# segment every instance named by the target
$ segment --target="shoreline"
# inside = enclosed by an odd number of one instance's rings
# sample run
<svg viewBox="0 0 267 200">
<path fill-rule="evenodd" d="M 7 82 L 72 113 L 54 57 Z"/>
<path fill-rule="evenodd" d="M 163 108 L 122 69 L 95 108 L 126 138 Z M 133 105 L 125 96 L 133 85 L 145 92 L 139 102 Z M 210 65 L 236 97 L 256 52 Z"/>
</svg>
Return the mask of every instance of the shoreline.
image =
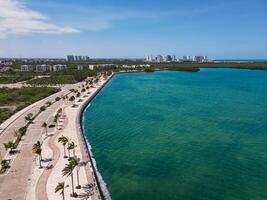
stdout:
<svg viewBox="0 0 267 200">
<path fill-rule="evenodd" d="M 111 199 L 109 192 L 103 179 L 100 173 L 97 168 L 97 164 L 92 152 L 92 149 L 90 143 L 85 135 L 85 133 L 83 125 L 83 114 L 86 109 L 88 106 L 101 91 L 112 79 L 117 73 L 113 73 L 92 95 L 92 96 L 85 101 L 81 107 L 78 112 L 77 121 L 77 128 L 79 136 L 82 141 L 81 141 L 83 146 L 80 148 L 85 149 L 86 149 L 86 152 L 82 151 L 82 153 L 84 157 L 88 157 L 91 164 L 96 181 L 99 192 L 102 200 L 107 200 Z M 83 148 L 83 147 L 85 147 L 87 148 Z"/>
</svg>

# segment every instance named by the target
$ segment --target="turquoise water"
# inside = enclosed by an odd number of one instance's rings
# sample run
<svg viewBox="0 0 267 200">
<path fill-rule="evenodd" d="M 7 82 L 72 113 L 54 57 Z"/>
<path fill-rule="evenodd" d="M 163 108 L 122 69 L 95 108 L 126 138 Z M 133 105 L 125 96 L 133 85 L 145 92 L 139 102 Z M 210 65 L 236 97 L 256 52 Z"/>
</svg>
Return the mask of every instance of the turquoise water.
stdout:
<svg viewBox="0 0 267 200">
<path fill-rule="evenodd" d="M 112 198 L 116 200 L 253 200 L 267 199 L 267 71 L 256 71 L 229 69 L 204 69 L 197 73 L 163 71 L 151 73 L 137 73 L 116 75 L 99 94 L 84 113 L 83 122 L 86 136 L 90 141 L 97 166 L 106 183 Z"/>
</svg>

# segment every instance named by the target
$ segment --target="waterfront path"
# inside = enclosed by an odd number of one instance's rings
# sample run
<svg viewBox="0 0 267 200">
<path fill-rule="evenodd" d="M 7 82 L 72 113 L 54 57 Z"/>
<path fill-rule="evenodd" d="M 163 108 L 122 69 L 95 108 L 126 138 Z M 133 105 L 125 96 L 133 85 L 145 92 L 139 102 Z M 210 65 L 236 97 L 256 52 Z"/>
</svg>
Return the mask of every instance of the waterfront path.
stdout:
<svg viewBox="0 0 267 200">
<path fill-rule="evenodd" d="M 106 80 L 101 79 L 97 85 L 93 88 L 86 92 L 82 93 L 81 98 L 80 97 L 81 102 L 76 101 L 77 107 L 68 106 L 64 109 L 67 116 L 68 122 L 66 126 L 62 132 L 62 136 L 63 135 L 71 140 L 80 147 L 76 149 L 76 154 L 86 165 L 82 166 L 79 171 L 80 183 L 83 186 L 89 183 L 93 184 L 91 200 L 100 200 L 101 198 L 100 192 L 96 180 L 96 176 L 91 162 L 88 154 L 87 147 L 82 134 L 81 129 L 79 118 L 83 107 L 92 96 L 96 94 L 99 89 L 105 84 Z M 57 199 L 59 196 L 59 194 L 54 193 L 55 188 L 58 182 L 62 182 L 64 181 L 67 186 L 68 184 L 70 188 L 66 189 L 65 192 L 66 193 L 65 198 L 66 200 L 71 199 L 70 195 L 71 189 L 71 181 L 70 177 L 62 177 L 62 170 L 65 166 L 68 161 L 63 156 L 63 148 L 61 144 L 57 143 L 56 144 L 61 151 L 61 154 L 59 159 L 50 174 L 46 185 L 47 199 Z M 75 189 L 75 191 L 78 195 L 85 192 L 81 189 Z M 77 185 L 76 176 L 76 172 L 74 172 L 74 183 L 76 187 Z M 57 135 L 58 138 L 61 134 Z"/>
<path fill-rule="evenodd" d="M 97 85 L 81 93 L 81 97 L 76 102 L 77 106 L 73 107 L 68 102 L 61 100 L 55 102 L 55 97 L 69 94 L 69 88 L 80 89 L 83 83 L 79 83 L 74 85 L 68 85 L 60 92 L 29 106 L 13 116 L 0 126 L 4 128 L 0 134 L 0 144 L 14 140 L 13 132 L 19 128 L 25 125 L 25 116 L 29 113 L 36 114 L 45 102 L 50 101 L 54 103 L 36 117 L 33 122 L 28 128 L 26 134 L 23 138 L 18 147 L 19 152 L 12 157 L 11 167 L 6 174 L 0 175 L 0 199 L 6 200 L 8 199 L 19 200 L 30 199 L 28 200 L 43 199 L 57 199 L 61 198 L 59 194 L 55 194 L 54 190 L 58 182 L 65 181 L 65 184 L 71 186 L 70 177 L 62 177 L 62 170 L 68 161 L 63 158 L 63 146 L 57 142 L 58 137 L 62 134 L 67 137 L 77 145 L 75 150 L 76 154 L 84 164 L 79 167 L 80 186 L 84 186 L 89 183 L 93 185 L 92 191 L 93 195 L 89 198 L 92 200 L 99 200 L 101 197 L 97 182 L 97 179 L 88 152 L 87 147 L 80 129 L 79 118 L 83 107 L 90 98 L 107 82 L 102 77 Z M 43 122 L 47 122 L 47 124 L 53 124 L 53 117 L 59 108 L 64 108 L 66 116 L 65 125 L 63 131 L 58 131 L 53 128 L 48 128 L 49 137 L 45 136 L 43 127 L 41 127 Z M 42 164 L 45 167 L 39 170 L 38 157 L 32 153 L 32 146 L 38 140 L 43 141 L 42 149 L 43 147 L 42 155 L 45 160 Z M 71 199 L 70 195 L 71 189 L 69 188 L 65 190 L 66 196 L 66 200 Z M 10 157 L 4 149 L 1 147 L 3 151 L 2 157 Z M 84 192 L 83 189 L 75 189 L 76 193 L 80 194 Z M 52 169 L 45 169 L 49 165 L 53 165 Z M 77 184 L 75 174 L 74 179 L 75 187 Z"/>
<path fill-rule="evenodd" d="M 34 143 L 41 138 L 43 130 L 42 126 L 43 122 L 45 122 L 54 115 L 55 111 L 64 103 L 62 100 L 54 103 L 44 111 L 39 114 L 34 120 L 32 124 L 28 127 L 26 135 L 22 139 L 17 149 L 20 152 L 10 157 L 4 147 L 3 143 L 6 143 L 15 139 L 14 132 L 26 124 L 25 120 L 25 116 L 29 113 L 35 114 L 39 112 L 40 107 L 44 105 L 48 101 L 54 102 L 56 97 L 60 97 L 70 93 L 69 90 L 71 88 L 78 88 L 78 84 L 74 84 L 72 85 L 66 85 L 66 87 L 63 87 L 61 91 L 48 97 L 33 104 L 25 108 L 12 116 L 7 120 L 1 124 L 0 137 L 0 148 L 1 158 L 4 159 L 7 157 L 11 160 L 11 166 L 7 173 L 0 176 L 0 199 L 14 199 L 18 200 L 26 198 L 27 187 L 31 180 L 32 165 L 34 164 L 35 160 L 35 156 L 32 152 L 32 147 Z"/>
<path fill-rule="evenodd" d="M 64 129 L 67 123 L 67 118 L 64 119 L 64 124 L 62 128 L 62 130 L 55 131 L 55 133 L 49 138 L 48 143 L 49 148 L 52 150 L 53 154 L 51 161 L 48 165 L 53 166 L 55 166 L 57 163 L 59 159 L 60 155 L 60 150 L 58 146 L 56 145 L 57 139 L 57 137 Z M 52 169 L 48 170 L 44 170 L 41 176 L 38 181 L 36 188 L 36 192 L 37 198 L 39 200 L 47 200 L 47 196 L 46 187 L 48 178 L 50 175 L 52 171 Z"/>
<path fill-rule="evenodd" d="M 17 199 L 15 200 L 25 199 L 26 194 L 27 190 L 27 184 L 32 180 L 30 180 L 32 165 L 35 161 L 35 156 L 32 152 L 32 147 L 34 143 L 41 138 L 43 130 L 41 126 L 43 122 L 48 120 L 49 117 L 53 115 L 55 111 L 59 106 L 61 102 L 56 102 L 49 107 L 43 112 L 39 115 L 37 117 L 34 121 L 34 123 L 29 126 L 27 132 L 25 136 L 18 147 L 19 151 L 15 156 L 11 164 L 11 168 L 8 170 L 7 174 L 0 176 L 0 199 Z M 11 126 L 16 126 L 15 124 Z"/>
</svg>

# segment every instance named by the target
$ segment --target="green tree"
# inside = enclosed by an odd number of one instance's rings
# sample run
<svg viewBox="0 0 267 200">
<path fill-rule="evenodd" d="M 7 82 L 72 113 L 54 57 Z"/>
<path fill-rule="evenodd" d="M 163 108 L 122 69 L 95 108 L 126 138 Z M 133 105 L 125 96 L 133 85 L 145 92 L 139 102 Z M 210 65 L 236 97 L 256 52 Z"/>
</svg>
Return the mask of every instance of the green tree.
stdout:
<svg viewBox="0 0 267 200">
<path fill-rule="evenodd" d="M 77 146 L 73 141 L 69 143 L 67 149 L 70 150 L 68 151 L 73 150 L 73 156 L 75 156 L 75 147 Z M 69 155 L 70 157 L 70 152 Z"/>
<path fill-rule="evenodd" d="M 67 186 L 65 186 L 65 182 L 59 182 L 56 187 L 55 189 L 55 193 L 60 192 L 60 193 L 62 196 L 63 200 L 65 200 L 65 188 L 69 187 Z"/>
<path fill-rule="evenodd" d="M 42 112 L 46 110 L 46 106 L 41 106 L 40 109 L 41 113 Z"/>
<path fill-rule="evenodd" d="M 69 142 L 68 138 L 62 135 L 62 136 L 58 138 L 58 142 L 62 144 L 64 149 L 64 158 L 67 158 L 66 153 L 66 148 L 65 147 L 68 142 Z"/>
<path fill-rule="evenodd" d="M 47 135 L 47 128 L 48 126 L 46 122 L 45 121 L 42 125 L 42 129 L 43 127 L 45 129 L 46 137 Z"/>
<path fill-rule="evenodd" d="M 74 104 L 75 98 L 74 96 L 71 96 L 69 99 L 70 103 L 71 101 L 73 105 Z"/>
<path fill-rule="evenodd" d="M 28 113 L 25 117 L 25 120 L 29 122 L 30 124 L 33 120 L 33 114 L 32 113 Z"/>
<path fill-rule="evenodd" d="M 38 155 L 39 159 L 40 168 L 42 168 L 42 163 L 41 165 L 42 157 L 42 143 L 39 141 L 37 141 L 33 146 L 32 150 L 33 152 L 34 153 Z"/>
<path fill-rule="evenodd" d="M 5 143 L 3 144 L 7 152 L 9 149 L 9 154 L 12 154 L 13 153 L 15 148 L 16 148 L 15 143 L 11 141 L 7 142 L 9 143 Z"/>
<path fill-rule="evenodd" d="M 78 196 L 76 192 L 75 194 L 74 187 L 73 172 L 73 171 L 75 167 L 76 166 L 72 163 L 74 162 L 69 162 L 69 163 L 65 165 L 64 169 L 62 170 L 62 174 L 63 176 L 67 176 L 67 177 L 71 176 L 72 190 L 71 198 L 72 197 L 76 197 Z"/>
<path fill-rule="evenodd" d="M 77 156 L 73 156 L 75 157 L 72 157 L 70 161 L 74 166 L 75 167 L 76 167 L 77 182 L 77 184 L 76 189 L 80 189 L 81 187 L 80 183 L 79 182 L 79 177 L 80 163 L 80 158 L 77 157 Z"/>
<path fill-rule="evenodd" d="M 5 173 L 6 172 L 9 167 L 10 169 L 10 160 L 1 160 L 1 166 L 0 173 Z"/>
</svg>

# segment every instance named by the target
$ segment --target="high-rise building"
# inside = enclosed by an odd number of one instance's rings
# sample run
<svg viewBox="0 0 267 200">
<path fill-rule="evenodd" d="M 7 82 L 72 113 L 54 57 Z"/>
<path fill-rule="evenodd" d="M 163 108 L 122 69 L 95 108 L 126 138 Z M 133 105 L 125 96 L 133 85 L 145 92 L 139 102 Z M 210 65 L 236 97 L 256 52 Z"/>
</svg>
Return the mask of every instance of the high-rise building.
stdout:
<svg viewBox="0 0 267 200">
<path fill-rule="evenodd" d="M 67 57 L 67 61 L 74 61 L 75 60 L 73 55 L 68 55 Z"/>
<path fill-rule="evenodd" d="M 146 62 L 153 62 L 153 56 L 152 55 L 148 55 L 146 58 Z"/>
<path fill-rule="evenodd" d="M 163 56 L 161 55 L 157 55 L 156 60 L 156 62 L 160 63 L 163 62 Z"/>
<path fill-rule="evenodd" d="M 191 56 L 183 56 L 182 61 L 187 62 L 192 61 Z"/>
<path fill-rule="evenodd" d="M 176 59 L 176 55 L 172 55 L 172 59 L 171 57 L 172 62 L 176 62 L 177 60 Z"/>
<path fill-rule="evenodd" d="M 171 62 L 172 61 L 172 57 L 170 55 L 166 55 L 164 58 L 164 62 Z"/>
<path fill-rule="evenodd" d="M 205 61 L 205 57 L 208 58 L 206 56 L 194 56 L 193 59 L 194 62 L 200 63 L 207 62 Z"/>
</svg>

